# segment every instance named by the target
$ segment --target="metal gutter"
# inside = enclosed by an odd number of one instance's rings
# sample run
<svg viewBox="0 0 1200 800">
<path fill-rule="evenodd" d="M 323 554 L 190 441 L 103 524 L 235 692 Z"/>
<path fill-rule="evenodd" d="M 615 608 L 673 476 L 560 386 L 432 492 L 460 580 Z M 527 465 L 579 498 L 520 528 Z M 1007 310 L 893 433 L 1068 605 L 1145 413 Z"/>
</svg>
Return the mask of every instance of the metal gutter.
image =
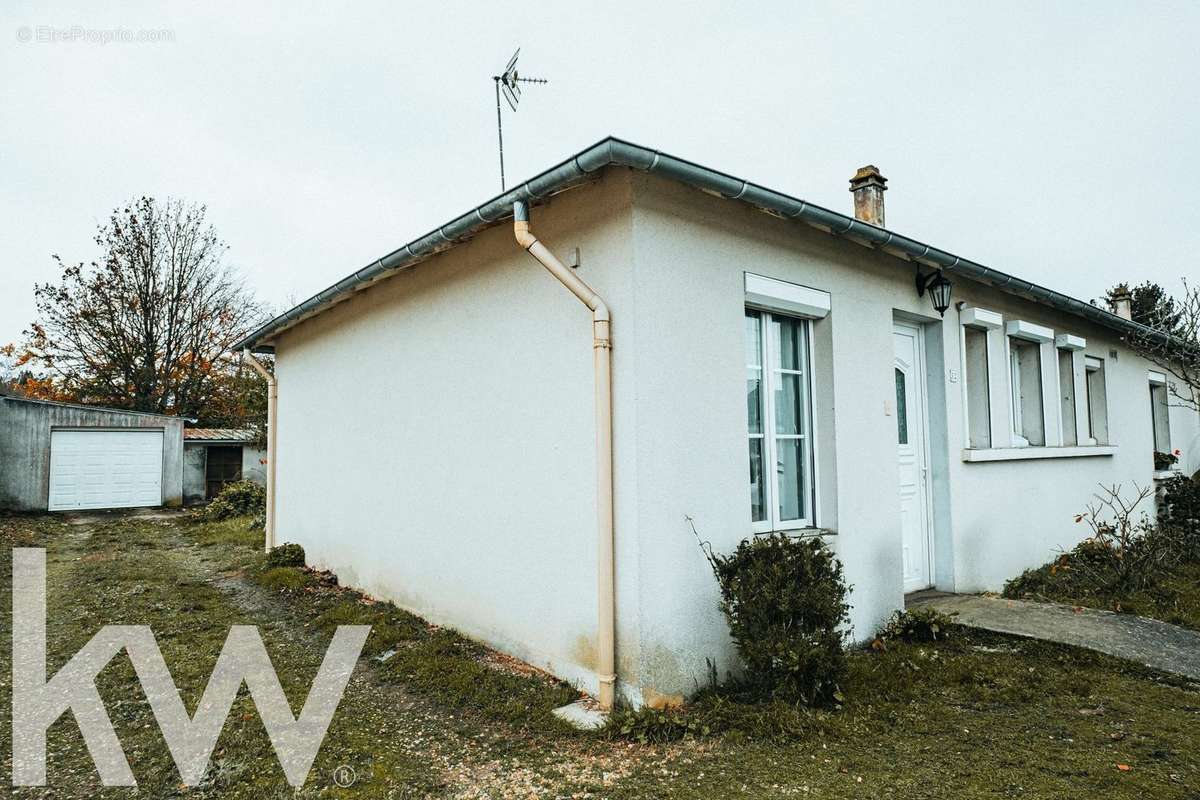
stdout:
<svg viewBox="0 0 1200 800">
<path fill-rule="evenodd" d="M 295 324 L 387 276 L 410 267 L 496 223 L 512 217 L 514 202 L 535 202 L 587 181 L 592 175 L 609 166 L 626 167 L 660 175 L 726 198 L 742 201 L 780 217 L 802 221 L 830 233 L 929 266 L 965 276 L 1016 296 L 1085 318 L 1123 334 L 1148 334 L 1152 330 L 1095 306 L 882 228 L 657 150 L 609 137 L 364 267 L 256 329 L 233 347 L 236 351 L 247 347 L 259 352 L 274 351 L 270 340 Z"/>
</svg>

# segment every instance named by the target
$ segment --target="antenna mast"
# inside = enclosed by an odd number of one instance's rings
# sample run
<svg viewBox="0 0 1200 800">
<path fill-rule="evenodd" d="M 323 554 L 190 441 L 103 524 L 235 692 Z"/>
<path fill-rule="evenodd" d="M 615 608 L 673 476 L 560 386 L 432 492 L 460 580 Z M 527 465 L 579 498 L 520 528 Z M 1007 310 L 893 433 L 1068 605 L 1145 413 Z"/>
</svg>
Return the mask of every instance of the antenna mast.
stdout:
<svg viewBox="0 0 1200 800">
<path fill-rule="evenodd" d="M 549 80 L 536 78 L 528 78 L 519 76 L 516 66 L 520 51 L 519 47 L 500 75 L 492 76 L 495 86 L 499 152 L 500 174 L 502 191 L 506 189 L 503 143 L 502 122 L 502 112 L 500 100 L 502 93 L 509 107 L 515 114 L 521 95 L 520 84 L 547 84 Z"/>
</svg>

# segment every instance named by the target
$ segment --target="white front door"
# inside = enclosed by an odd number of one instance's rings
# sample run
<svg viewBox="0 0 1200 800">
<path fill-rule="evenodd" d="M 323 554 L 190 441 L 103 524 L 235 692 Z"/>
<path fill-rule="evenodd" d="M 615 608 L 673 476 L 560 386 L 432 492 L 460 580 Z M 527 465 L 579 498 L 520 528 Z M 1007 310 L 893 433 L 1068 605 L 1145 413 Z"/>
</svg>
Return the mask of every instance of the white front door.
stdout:
<svg viewBox="0 0 1200 800">
<path fill-rule="evenodd" d="M 894 365 L 896 434 L 898 446 L 899 485 L 902 540 L 901 547 L 904 592 L 908 593 L 932 586 L 929 488 L 928 473 L 928 451 L 926 433 L 926 401 L 921 331 L 917 327 L 896 323 L 894 329 Z"/>
<path fill-rule="evenodd" d="M 52 511 L 63 510 L 157 506 L 162 504 L 162 485 L 164 434 L 161 430 L 125 429 L 121 430 L 52 430 L 51 435 L 48 509 Z"/>
</svg>

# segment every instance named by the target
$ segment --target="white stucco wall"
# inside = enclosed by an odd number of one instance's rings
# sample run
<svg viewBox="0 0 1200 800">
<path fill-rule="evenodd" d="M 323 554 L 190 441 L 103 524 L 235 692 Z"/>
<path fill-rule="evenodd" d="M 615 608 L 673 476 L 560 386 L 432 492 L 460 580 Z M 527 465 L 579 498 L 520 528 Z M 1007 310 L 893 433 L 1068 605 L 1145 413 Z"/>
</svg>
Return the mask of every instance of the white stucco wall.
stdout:
<svg viewBox="0 0 1200 800">
<path fill-rule="evenodd" d="M 264 449 L 244 445 L 242 449 L 242 479 L 265 485 L 266 479 L 266 453 Z"/>
<path fill-rule="evenodd" d="M 813 324 L 816 381 L 833 383 L 831 398 L 815 390 L 819 451 L 820 525 L 837 531 L 826 539 L 843 562 L 852 594 L 853 636 L 863 640 L 903 601 L 895 418 L 884 410 L 894 395 L 892 328 L 894 318 L 925 323 L 929 381 L 936 586 L 949 591 L 997 590 L 1023 569 L 1049 561 L 1056 548 L 1072 546 L 1089 532 L 1072 521 L 1101 483 L 1149 486 L 1153 467 L 1146 362 L 1134 355 L 1110 331 L 955 276 L 955 299 L 1088 338 L 1086 353 L 1103 356 L 1108 366 L 1108 412 L 1115 455 L 965 464 L 958 311 L 952 307 L 943 322 L 913 288 L 913 264 L 652 176 L 635 175 L 634 239 L 637 367 L 638 526 L 643 597 L 655 598 L 640 607 L 641 675 L 657 693 L 687 692 L 704 681 L 706 657 L 714 659 L 722 673 L 736 662 L 717 604 L 717 590 L 684 517 L 693 517 L 702 536 L 726 552 L 751 533 L 747 495 L 743 343 L 744 271 L 829 291 L 832 313 Z M 1172 442 L 1179 447 L 1200 435 L 1195 413 L 1172 409 Z M 1007 362 L 1001 362 L 1001 396 L 1007 398 Z"/>
<path fill-rule="evenodd" d="M 304 544 L 310 563 L 336 570 L 341 581 L 476 637 L 595 691 L 596 571 L 595 465 L 591 313 L 515 243 L 510 226 L 504 224 L 360 294 L 281 337 L 276 351 L 279 394 L 278 539 Z M 535 231 L 565 258 L 570 247 L 582 250 L 581 274 L 614 306 L 613 326 L 627 354 L 615 356 L 616 414 L 628 419 L 634 394 L 632 328 L 622 330 L 635 306 L 630 280 L 630 211 L 628 179 L 619 173 L 594 186 L 562 194 L 535 211 Z M 634 658 L 637 560 L 629 510 L 617 509 L 620 620 L 619 647 L 623 659 Z M 630 437 L 620 428 L 615 434 L 617 494 L 631 502 L 636 493 Z"/>
<path fill-rule="evenodd" d="M 704 684 L 707 658 L 723 673 L 737 667 L 713 579 L 686 519 L 721 552 L 750 535 L 745 434 L 744 271 L 829 291 L 832 312 L 813 326 L 820 519 L 853 587 L 853 633 L 862 640 L 903 601 L 895 418 L 885 406 L 894 399 L 892 324 L 896 316 L 927 325 L 937 586 L 951 591 L 992 589 L 1087 533 L 1071 521 L 1099 482 L 1150 482 L 1151 466 L 1147 366 L 1102 329 L 955 277 L 955 298 L 1089 339 L 1086 352 L 1106 357 L 1113 456 L 964 464 L 962 409 L 957 311 L 940 320 L 913 288 L 914 265 L 809 228 L 640 173 L 610 169 L 598 182 L 560 195 L 533 210 L 533 230 L 556 252 L 582 249 L 581 275 L 605 297 L 613 313 L 618 629 L 618 668 L 624 693 L 640 702 L 667 702 Z M 341 580 L 492 644 L 594 691 L 596 609 L 593 421 L 590 318 L 587 310 L 515 245 L 505 224 L 382 283 L 285 333 L 277 343 L 279 392 L 278 537 L 304 544 L 311 563 L 336 570 Z M 1200 468 L 1200 419 L 1173 409 L 1172 437 L 1192 469 Z"/>
</svg>

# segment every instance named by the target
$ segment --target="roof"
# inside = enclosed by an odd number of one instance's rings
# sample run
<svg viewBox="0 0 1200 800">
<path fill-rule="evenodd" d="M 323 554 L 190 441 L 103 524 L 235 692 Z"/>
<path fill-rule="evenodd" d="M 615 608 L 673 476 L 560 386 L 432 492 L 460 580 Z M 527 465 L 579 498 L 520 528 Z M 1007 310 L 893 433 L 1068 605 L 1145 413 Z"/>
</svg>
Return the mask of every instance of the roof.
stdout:
<svg viewBox="0 0 1200 800">
<path fill-rule="evenodd" d="M 365 266 L 256 329 L 234 347 L 272 351 L 271 340 L 289 328 L 379 281 L 464 241 L 486 227 L 510 218 L 514 201 L 535 203 L 588 180 L 590 176 L 609 166 L 620 166 L 658 174 L 725 198 L 746 203 L 779 217 L 801 221 L 836 236 L 843 237 L 863 246 L 880 249 L 896 257 L 946 271 L 950 275 L 959 274 L 1013 295 L 1085 318 L 1123 334 L 1147 333 L 1150 329 L 1085 302 L 883 228 L 666 153 L 609 137 Z"/>
<path fill-rule="evenodd" d="M 255 438 L 255 431 L 248 429 L 218 428 L 185 428 L 183 435 L 185 441 L 200 441 L 221 442 L 234 441 L 238 442 L 249 441 Z"/>
<path fill-rule="evenodd" d="M 77 409 L 96 412 L 152 417 L 183 421 L 181 417 L 174 415 L 154 413 L 69 402 L 47 400 L 22 396 L 4 390 L 0 395 L 0 400 L 29 403 Z"/>
</svg>

